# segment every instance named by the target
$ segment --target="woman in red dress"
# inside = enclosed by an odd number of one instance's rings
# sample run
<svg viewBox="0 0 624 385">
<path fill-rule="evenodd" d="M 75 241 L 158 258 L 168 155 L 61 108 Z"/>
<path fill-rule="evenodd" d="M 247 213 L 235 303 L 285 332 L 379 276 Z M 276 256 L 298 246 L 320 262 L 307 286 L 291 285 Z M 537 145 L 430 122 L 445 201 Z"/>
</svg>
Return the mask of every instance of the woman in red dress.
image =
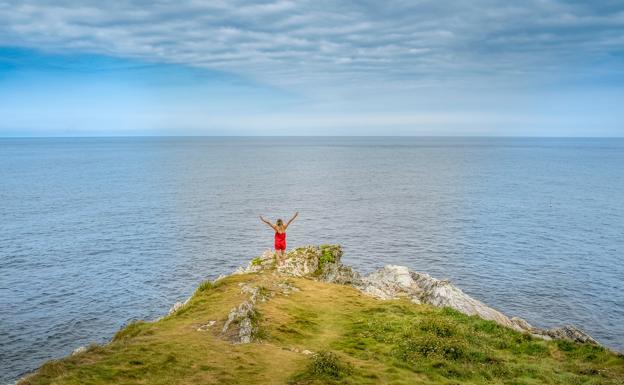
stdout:
<svg viewBox="0 0 624 385">
<path fill-rule="evenodd" d="M 284 253 L 286 246 L 286 230 L 293 220 L 299 215 L 297 211 L 292 218 L 284 225 L 282 219 L 277 219 L 275 226 L 270 222 L 266 220 L 260 215 L 261 222 L 262 221 L 268 225 L 275 231 L 274 242 L 278 265 L 283 261 Z"/>
</svg>

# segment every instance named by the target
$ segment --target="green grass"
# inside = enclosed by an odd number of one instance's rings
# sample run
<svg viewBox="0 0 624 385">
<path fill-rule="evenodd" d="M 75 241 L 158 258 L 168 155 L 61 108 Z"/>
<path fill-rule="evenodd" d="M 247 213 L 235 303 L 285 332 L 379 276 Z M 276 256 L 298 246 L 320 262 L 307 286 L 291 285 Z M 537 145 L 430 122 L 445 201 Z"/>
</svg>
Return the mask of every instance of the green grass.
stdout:
<svg viewBox="0 0 624 385">
<path fill-rule="evenodd" d="M 382 301 L 367 297 L 350 287 L 294 278 L 288 282 L 301 290 L 285 296 L 276 284 L 284 280 L 269 273 L 238 275 L 225 278 L 216 283 L 202 283 L 186 306 L 176 313 L 157 322 L 134 322 L 118 332 L 109 345 L 91 346 L 85 353 L 46 363 L 37 373 L 19 384 L 297 384 L 394 384 L 550 384 L 624 384 L 624 357 L 597 346 L 560 341 L 544 341 L 475 317 L 469 317 L 453 310 L 413 304 L 406 300 Z M 258 301 L 252 322 L 257 331 L 258 342 L 244 345 L 232 345 L 219 335 L 230 310 L 247 297 L 239 288 L 241 283 L 258 287 L 266 302 Z M 209 331 L 199 332 L 197 328 L 211 320 L 218 321 Z M 317 353 L 312 355 L 298 353 L 306 349 Z"/>
<path fill-rule="evenodd" d="M 620 384 L 624 374 L 623 359 L 601 347 L 560 341 L 544 341 L 475 317 L 469 317 L 450 309 L 440 309 L 412 306 L 405 304 L 393 304 L 364 309 L 355 315 L 343 338 L 336 340 L 331 346 L 359 360 L 376 362 L 385 367 L 394 367 L 397 371 L 408 370 L 423 377 L 423 383 L 452 383 L 475 384 L 499 383 L 504 384 Z"/>
<path fill-rule="evenodd" d="M 215 284 L 211 281 L 207 280 L 200 283 L 194 294 L 195 295 L 200 295 L 212 289 L 214 289 L 213 288 Z"/>
</svg>

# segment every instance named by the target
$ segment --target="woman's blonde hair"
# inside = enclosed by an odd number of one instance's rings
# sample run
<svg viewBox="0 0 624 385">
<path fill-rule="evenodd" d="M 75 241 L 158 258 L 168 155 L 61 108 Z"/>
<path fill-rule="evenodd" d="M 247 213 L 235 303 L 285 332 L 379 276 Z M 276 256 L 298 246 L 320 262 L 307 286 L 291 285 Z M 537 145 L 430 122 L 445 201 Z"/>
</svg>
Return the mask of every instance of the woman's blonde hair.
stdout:
<svg viewBox="0 0 624 385">
<path fill-rule="evenodd" d="M 276 224 L 277 227 L 281 230 L 285 229 L 284 228 L 283 220 L 281 219 L 277 219 Z"/>
</svg>

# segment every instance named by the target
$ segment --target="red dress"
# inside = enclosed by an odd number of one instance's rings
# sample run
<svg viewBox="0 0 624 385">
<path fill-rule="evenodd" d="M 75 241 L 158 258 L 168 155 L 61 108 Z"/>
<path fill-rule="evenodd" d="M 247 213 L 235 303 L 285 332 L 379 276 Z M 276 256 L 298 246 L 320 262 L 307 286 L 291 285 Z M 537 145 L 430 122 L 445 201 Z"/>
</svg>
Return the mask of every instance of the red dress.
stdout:
<svg viewBox="0 0 624 385">
<path fill-rule="evenodd" d="M 276 232 L 275 235 L 275 249 L 278 250 L 285 250 L 286 246 L 286 233 L 280 233 Z"/>
</svg>

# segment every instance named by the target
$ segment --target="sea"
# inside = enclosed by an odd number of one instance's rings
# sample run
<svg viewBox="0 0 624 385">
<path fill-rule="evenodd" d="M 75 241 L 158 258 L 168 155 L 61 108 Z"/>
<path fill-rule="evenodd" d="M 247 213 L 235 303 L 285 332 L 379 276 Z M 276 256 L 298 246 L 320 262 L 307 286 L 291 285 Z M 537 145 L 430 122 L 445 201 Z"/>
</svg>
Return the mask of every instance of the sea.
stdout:
<svg viewBox="0 0 624 385">
<path fill-rule="evenodd" d="M 612 349 L 624 351 L 624 139 L 600 138 L 404 137 L 109 137 L 103 138 L 0 138 L 0 384 L 7 384 L 51 359 L 63 357 L 79 346 L 108 342 L 116 331 L 135 319 L 152 320 L 165 314 L 174 302 L 186 299 L 200 282 L 231 272 L 273 246 L 273 233 L 258 217 L 287 219 L 298 210 L 299 216 L 288 229 L 288 248 L 310 244 L 341 244 L 344 250 L 343 261 L 365 274 L 387 264 L 406 265 L 412 270 L 451 280 L 467 293 L 510 316 L 520 316 L 539 328 L 575 324 Z"/>
</svg>

